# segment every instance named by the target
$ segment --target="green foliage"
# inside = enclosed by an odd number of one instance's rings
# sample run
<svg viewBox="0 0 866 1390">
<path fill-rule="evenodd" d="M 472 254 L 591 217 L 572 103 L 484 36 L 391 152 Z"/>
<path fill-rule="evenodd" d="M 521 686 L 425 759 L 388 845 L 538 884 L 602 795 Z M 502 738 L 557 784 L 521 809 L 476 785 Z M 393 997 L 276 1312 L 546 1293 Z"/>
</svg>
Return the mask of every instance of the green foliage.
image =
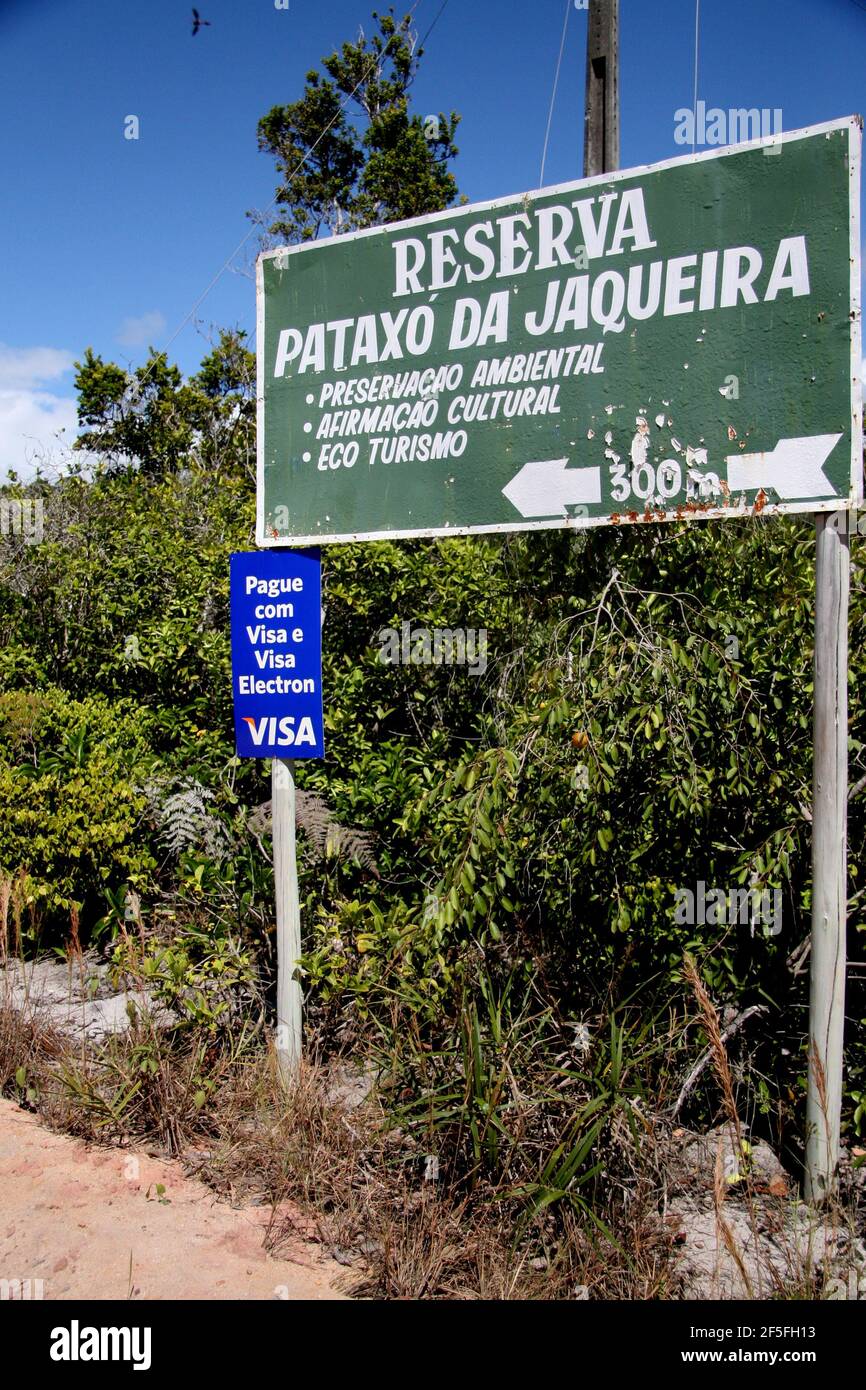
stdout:
<svg viewBox="0 0 866 1390">
<path fill-rule="evenodd" d="M 313 240 L 325 231 L 336 233 L 408 218 L 443 209 L 454 203 L 458 187 L 447 165 L 458 153 L 453 139 L 460 117 L 441 114 L 426 122 L 409 110 L 409 90 L 416 77 L 423 50 L 417 46 L 408 16 L 396 22 L 392 12 L 373 16 L 379 26 L 369 39 L 363 34 L 323 60 L 326 77 L 314 70 L 308 73 L 303 97 L 298 102 L 275 107 L 258 122 L 259 148 L 274 156 L 281 180 L 275 199 L 280 214 L 269 230 L 275 238 L 290 242 Z M 351 102 L 364 124 L 361 134 L 344 113 Z"/>
<path fill-rule="evenodd" d="M 178 368 L 168 363 L 166 355 L 152 349 L 146 362 L 131 373 L 114 364 L 105 362 L 89 348 L 75 367 L 79 425 L 84 426 L 74 448 L 98 453 L 101 467 L 110 473 L 135 467 L 141 474 L 156 478 L 195 461 L 219 472 L 241 467 L 251 468 L 254 455 L 255 402 L 255 355 L 246 347 L 246 333 L 223 331 L 214 350 L 204 359 L 199 374 L 185 383 Z"/>
<path fill-rule="evenodd" d="M 135 980 L 147 985 L 155 998 L 167 1006 L 184 1026 L 202 1028 L 211 1033 L 225 1028 L 253 997 L 256 974 L 250 953 L 229 937 L 219 937 L 188 926 L 166 943 L 156 938 L 149 939 L 143 955 L 131 938 L 120 939 L 114 948 L 113 961 L 120 972 L 129 972 Z"/>
<path fill-rule="evenodd" d="M 681 573 L 701 551 L 705 599 L 666 594 L 653 574 L 641 575 L 647 545 L 639 535 L 627 537 L 630 579 L 617 571 L 589 597 L 562 605 L 559 625 L 544 624 L 550 646 L 500 681 L 498 711 L 485 730 L 491 746 L 471 753 L 418 801 L 403 824 L 417 833 L 429 824 L 442 870 L 436 927 L 497 942 L 515 915 L 528 929 L 546 923 L 582 921 L 577 941 L 568 940 L 567 954 L 596 971 L 600 960 L 613 964 L 613 936 L 620 934 L 639 950 L 642 970 L 675 970 L 692 936 L 673 922 L 674 889 L 692 883 L 786 887 L 788 911 L 796 922 L 805 901 L 803 804 L 808 804 L 809 707 L 801 692 L 808 676 L 809 632 L 795 630 L 785 649 L 795 654 L 793 672 L 769 661 L 765 641 L 748 628 L 748 603 L 739 609 L 737 589 L 714 533 L 673 533 L 664 548 L 679 551 Z M 772 944 L 710 930 L 712 984 L 739 987 L 774 953 Z M 779 542 L 765 526 L 741 533 L 735 551 L 753 571 Z M 788 568 L 802 566 L 805 546 L 789 546 Z M 791 752 L 799 744 L 802 776 L 793 775 Z M 739 647 L 736 662 L 724 654 L 733 637 Z M 805 627 L 805 603 L 791 613 Z"/>
<path fill-rule="evenodd" d="M 44 917 L 68 922 L 69 911 L 89 902 L 92 910 L 108 886 L 121 882 L 143 887 L 149 880 L 155 862 L 138 835 L 143 799 L 136 788 L 136 778 L 149 761 L 149 721 L 137 711 L 93 696 L 77 701 L 56 688 L 37 693 L 13 691 L 0 695 L 0 879 L 21 881 L 34 921 Z"/>
<path fill-rule="evenodd" d="M 157 745 L 182 748 L 187 772 L 194 776 L 207 729 L 229 710 L 228 553 L 250 545 L 255 507 L 251 479 L 234 473 L 217 478 L 207 469 L 192 464 L 183 474 L 152 479 L 133 471 L 87 481 L 71 477 L 43 490 L 46 513 L 44 541 L 14 552 L 6 540 L 0 541 L 0 678 L 4 688 L 39 690 L 51 684 L 74 694 L 97 693 L 110 700 L 129 700 L 151 711 Z M 230 754 L 228 738 L 221 745 Z"/>
<path fill-rule="evenodd" d="M 521 1228 L 553 1205 L 562 1204 L 593 1216 L 593 1196 L 601 1174 L 633 1177 L 644 1139 L 651 1131 L 646 1112 L 658 1105 L 668 1063 L 666 1030 L 640 1000 L 627 1000 L 594 1029 L 570 1026 L 539 994 L 537 985 L 518 970 L 499 984 L 481 964 L 464 971 L 457 1010 L 449 1029 L 438 1031 L 435 1040 L 415 1021 L 408 1021 L 402 1037 L 390 1036 L 380 1060 L 401 1100 L 394 1107 L 394 1120 L 446 1168 L 451 1181 L 471 1187 L 488 1186 L 499 1202 L 516 1204 L 522 1212 Z"/>
</svg>

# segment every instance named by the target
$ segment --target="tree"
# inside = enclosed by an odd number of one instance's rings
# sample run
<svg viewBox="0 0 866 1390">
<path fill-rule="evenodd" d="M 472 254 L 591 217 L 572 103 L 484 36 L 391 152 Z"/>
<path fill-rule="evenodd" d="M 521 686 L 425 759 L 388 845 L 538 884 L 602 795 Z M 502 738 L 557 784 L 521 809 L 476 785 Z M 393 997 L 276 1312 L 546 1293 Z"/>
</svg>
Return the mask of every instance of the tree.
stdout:
<svg viewBox="0 0 866 1390">
<path fill-rule="evenodd" d="M 116 364 L 106 362 L 89 347 L 76 367 L 79 424 L 87 428 L 76 440 L 75 449 L 96 453 L 109 473 L 134 468 L 148 476 L 162 476 L 195 461 L 215 471 L 240 464 L 252 471 L 254 454 L 255 403 L 255 355 L 246 345 L 246 332 L 222 330 L 216 347 L 204 358 L 199 372 L 185 383 L 178 367 L 168 363 L 166 354 L 151 349 L 147 362 L 131 373 Z"/>
<path fill-rule="evenodd" d="M 269 230 L 277 238 L 294 242 L 312 240 L 324 231 L 339 232 L 439 211 L 455 202 L 458 186 L 447 164 L 458 154 L 453 138 L 460 117 L 410 115 L 409 96 L 423 52 L 407 16 L 397 23 L 392 12 L 374 16 L 379 28 L 368 40 L 364 34 L 322 60 L 326 75 L 309 71 L 303 98 L 289 105 L 275 107 L 258 122 L 258 146 L 274 155 L 281 180 L 275 199 L 281 213 Z M 79 424 L 84 428 L 74 448 L 98 455 L 109 474 L 135 469 L 147 477 L 161 477 L 197 462 L 216 472 L 240 466 L 253 476 L 255 447 L 255 358 L 242 331 L 224 331 L 198 373 L 186 381 L 165 354 L 151 348 L 147 362 L 132 373 L 88 349 L 76 368 Z M 364 120 L 362 131 L 349 122 L 345 109 L 351 102 Z"/>
<path fill-rule="evenodd" d="M 281 179 L 275 199 L 280 214 L 268 229 L 275 239 L 293 242 L 312 240 L 325 231 L 337 233 L 423 215 L 450 207 L 457 199 L 457 184 L 447 165 L 459 153 L 453 139 L 460 117 L 455 113 L 423 117 L 409 112 L 410 91 L 423 54 L 408 15 L 397 23 L 390 9 L 387 15 L 373 14 L 379 29 L 369 39 L 363 34 L 321 61 L 327 75 L 309 71 L 303 97 L 298 102 L 272 108 L 258 124 L 258 147 L 274 156 Z M 347 119 L 346 108 L 352 104 L 364 123 L 361 132 Z"/>
</svg>

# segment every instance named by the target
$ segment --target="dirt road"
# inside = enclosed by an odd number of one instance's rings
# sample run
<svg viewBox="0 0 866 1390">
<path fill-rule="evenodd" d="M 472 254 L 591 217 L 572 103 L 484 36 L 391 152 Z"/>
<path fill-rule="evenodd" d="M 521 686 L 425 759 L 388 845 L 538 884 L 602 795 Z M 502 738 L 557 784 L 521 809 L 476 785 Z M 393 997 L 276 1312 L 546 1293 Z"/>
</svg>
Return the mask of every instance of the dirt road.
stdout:
<svg viewBox="0 0 866 1390">
<path fill-rule="evenodd" d="M 0 1097 L 0 1288 L 3 1296 L 18 1296 L 19 1286 L 2 1281 L 30 1280 L 29 1296 L 50 1299 L 331 1299 L 344 1297 L 335 1285 L 346 1270 L 322 1257 L 319 1247 L 301 1239 L 279 1259 L 272 1258 L 261 1247 L 270 1209 L 256 1206 L 237 1209 L 219 1201 L 203 1184 L 185 1176 L 179 1162 L 148 1157 L 142 1151 L 88 1148 L 83 1142 L 46 1130 L 35 1116 Z"/>
</svg>

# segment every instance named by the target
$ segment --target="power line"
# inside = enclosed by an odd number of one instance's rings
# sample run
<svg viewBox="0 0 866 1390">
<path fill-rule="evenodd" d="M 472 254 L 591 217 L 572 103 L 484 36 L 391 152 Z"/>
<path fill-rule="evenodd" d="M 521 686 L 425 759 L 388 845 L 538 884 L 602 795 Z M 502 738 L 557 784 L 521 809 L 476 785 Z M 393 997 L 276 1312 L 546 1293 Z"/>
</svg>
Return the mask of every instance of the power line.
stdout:
<svg viewBox="0 0 866 1390">
<path fill-rule="evenodd" d="M 416 47 L 419 54 L 423 49 L 424 45 L 447 5 L 448 0 L 443 0 L 439 10 L 422 38 Z M 413 85 L 418 69 L 407 82 L 407 89 Z"/>
<path fill-rule="evenodd" d="M 424 44 L 435 26 L 447 5 L 448 0 L 444 0 L 440 7 L 440 8 L 425 34 L 418 45 L 419 49 L 422 49 Z"/>
<path fill-rule="evenodd" d="M 571 0 L 566 0 L 563 26 L 560 47 L 556 67 L 550 103 L 541 164 L 539 187 L 543 187 L 545 166 L 553 113 L 565 43 Z"/>
</svg>

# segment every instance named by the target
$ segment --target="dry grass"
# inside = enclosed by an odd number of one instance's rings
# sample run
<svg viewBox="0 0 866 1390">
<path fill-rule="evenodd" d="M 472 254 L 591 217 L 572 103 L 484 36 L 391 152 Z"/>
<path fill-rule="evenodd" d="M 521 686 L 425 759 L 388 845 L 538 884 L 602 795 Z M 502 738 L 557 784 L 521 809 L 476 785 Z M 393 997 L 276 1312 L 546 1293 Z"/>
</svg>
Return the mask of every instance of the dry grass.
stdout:
<svg viewBox="0 0 866 1390">
<path fill-rule="evenodd" d="M 79 1046 L 0 1006 L 0 1088 L 37 1111 L 49 1126 L 94 1143 L 124 1146 L 139 1144 L 181 1157 L 190 1171 L 231 1201 L 268 1201 L 272 1211 L 268 1239 L 275 1252 L 298 1232 L 312 1236 L 347 1267 L 352 1291 L 360 1296 L 393 1299 L 444 1298 L 448 1299 L 639 1298 L 663 1296 L 670 1285 L 668 1250 L 653 1221 L 653 1197 L 648 1189 L 609 1241 L 591 1224 L 568 1212 L 544 1214 L 525 1229 L 519 1225 L 520 1207 L 501 1190 L 480 1183 L 470 1195 L 452 1190 L 445 1181 L 424 1181 L 424 1156 L 413 1139 L 391 1124 L 375 1097 L 350 1108 L 334 1095 L 334 1073 L 326 1066 L 306 1062 L 297 1083 L 287 1093 L 280 1084 L 274 1054 L 255 1044 L 218 1049 L 210 1036 L 187 1033 L 175 1041 L 145 1016 L 97 1048 Z"/>
<path fill-rule="evenodd" d="M 182 1159 L 189 1170 L 229 1200 L 270 1204 L 268 1243 L 276 1253 L 299 1233 L 316 1239 L 347 1268 L 347 1280 L 356 1296 L 385 1299 L 656 1299 L 681 1297 L 672 1232 L 659 1217 L 665 1201 L 665 1122 L 644 1108 L 615 1110 L 598 1150 L 605 1171 L 586 1208 L 563 1200 L 535 1211 L 514 1189 L 515 1157 L 509 1150 L 509 1182 L 444 1164 L 438 1181 L 425 1178 L 425 1156 L 443 1136 L 410 1125 L 387 1096 L 387 1110 L 375 1091 L 359 1103 L 348 1098 L 330 1066 L 307 1060 L 290 1091 L 279 1080 L 274 1053 L 257 1029 L 243 1024 L 231 1037 L 194 1029 L 168 1030 L 147 1013 L 138 1014 L 128 1030 L 94 1046 L 75 1043 L 0 1005 L 0 1088 L 37 1111 L 50 1126 L 98 1144 L 145 1146 Z M 685 970 L 710 1047 L 721 1103 L 738 1154 L 744 1149 L 732 1073 L 716 1010 L 692 962 Z M 721 1243 L 751 1290 L 751 1270 L 726 1214 L 732 1202 L 747 1204 L 755 1238 L 768 1219 L 747 1175 L 734 1189 L 727 1183 L 719 1153 L 711 1194 Z M 527 1172 L 537 1164 L 534 1115 L 540 1092 L 522 1071 L 510 1091 L 527 1109 L 515 1118 L 515 1132 L 528 1133 Z M 821 1296 L 812 1261 L 796 1246 L 790 1269 L 776 1284 L 777 1296 Z"/>
<path fill-rule="evenodd" d="M 717 1230 L 722 1244 L 735 1265 L 748 1297 L 766 1297 L 768 1289 L 777 1298 L 816 1299 L 825 1296 L 830 1282 L 849 1282 L 852 1272 L 856 1288 L 857 1212 L 844 1206 L 838 1197 L 824 1201 L 819 1212 L 808 1213 L 804 1231 L 796 1225 L 801 1212 L 786 1201 L 769 1200 L 759 1192 L 747 1158 L 751 1147 L 745 1142 L 735 1095 L 732 1072 L 718 1014 L 701 979 L 695 961 L 687 954 L 684 958 L 684 975 L 692 990 L 707 1037 L 712 1067 L 720 1093 L 723 1111 L 740 1168 L 735 1188 L 724 1168 L 721 1138 L 717 1149 L 713 1187 L 713 1198 Z M 725 1205 L 734 1190 L 748 1213 L 751 1253 L 748 1259 L 725 1216 Z M 813 1050 L 810 1057 L 823 1107 L 824 1103 L 823 1074 Z M 767 1233 L 772 1233 L 776 1250 L 781 1252 L 781 1266 L 768 1257 Z M 756 1278 L 762 1286 L 756 1289 Z"/>
<path fill-rule="evenodd" d="M 744 1151 L 742 1128 L 736 1102 L 732 1075 L 719 1017 L 700 976 L 696 963 L 690 955 L 684 956 L 684 975 L 694 994 L 707 1035 L 713 1068 L 721 1093 L 723 1107 L 733 1142 L 734 1152 L 739 1157 Z M 742 1252 L 724 1215 L 724 1204 L 729 1192 L 728 1174 L 724 1171 L 721 1140 L 717 1150 L 714 1175 L 713 1194 L 717 1229 L 725 1247 L 737 1267 L 744 1287 L 750 1298 L 756 1295 Z M 753 1233 L 756 1234 L 756 1222 L 750 1182 L 746 1179 L 746 1192 L 750 1207 L 750 1217 Z"/>
<path fill-rule="evenodd" d="M 22 924 L 28 897 L 25 884 L 26 875 L 22 869 L 16 878 L 0 877 L 0 965 L 5 965 L 10 955 L 20 956 L 22 943 Z M 10 910 L 11 914 L 12 938 L 10 943 Z"/>
</svg>

